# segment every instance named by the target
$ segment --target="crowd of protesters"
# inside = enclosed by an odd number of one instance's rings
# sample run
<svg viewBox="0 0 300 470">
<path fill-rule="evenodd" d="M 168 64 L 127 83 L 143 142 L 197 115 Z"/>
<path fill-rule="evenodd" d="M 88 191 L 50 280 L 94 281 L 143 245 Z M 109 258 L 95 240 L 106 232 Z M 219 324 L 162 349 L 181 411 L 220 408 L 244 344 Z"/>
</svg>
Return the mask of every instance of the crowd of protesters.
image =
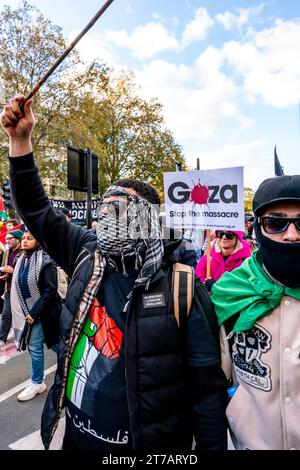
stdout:
<svg viewBox="0 0 300 470">
<path fill-rule="evenodd" d="M 29 400 L 46 389 L 43 376 L 43 342 L 57 351 L 57 371 L 42 413 L 41 433 L 44 446 L 48 450 L 64 407 L 67 425 L 61 443 L 63 450 L 88 449 L 109 452 L 128 450 L 189 452 L 194 441 L 196 450 L 226 450 L 228 428 L 236 449 L 263 450 L 300 449 L 298 388 L 300 383 L 300 271 L 300 176 L 282 176 L 265 180 L 254 194 L 253 213 L 245 213 L 245 231 L 219 230 L 209 233 L 205 247 L 195 246 L 195 238 L 189 233 L 180 238 L 169 228 L 167 237 L 164 221 L 156 209 L 160 202 L 157 190 L 145 182 L 131 179 L 118 180 L 106 190 L 99 205 L 97 222 L 90 231 L 71 223 L 71 214 L 55 211 L 50 205 L 39 176 L 32 151 L 31 136 L 35 123 L 30 100 L 25 104 L 23 114 L 18 107 L 23 96 L 17 95 L 3 110 L 0 121 L 10 140 L 10 180 L 17 211 L 27 227 L 23 233 L 13 228 L 5 235 L 8 257 L 0 278 L 6 282 L 0 334 L 6 342 L 12 320 L 17 345 L 27 347 L 31 363 L 31 385 L 18 396 L 19 401 Z M 57 267 L 63 269 L 68 279 L 68 288 L 64 299 L 58 299 Z"/>
</svg>

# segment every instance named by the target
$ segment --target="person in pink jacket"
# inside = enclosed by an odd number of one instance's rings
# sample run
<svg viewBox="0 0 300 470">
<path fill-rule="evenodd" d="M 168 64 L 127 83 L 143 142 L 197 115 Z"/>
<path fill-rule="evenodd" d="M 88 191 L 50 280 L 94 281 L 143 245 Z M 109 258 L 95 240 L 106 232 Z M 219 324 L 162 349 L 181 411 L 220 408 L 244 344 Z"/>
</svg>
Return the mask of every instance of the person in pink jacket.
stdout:
<svg viewBox="0 0 300 470">
<path fill-rule="evenodd" d="M 204 254 L 196 266 L 195 272 L 210 293 L 213 283 L 219 279 L 225 271 L 231 271 L 240 266 L 245 259 L 251 256 L 250 246 L 247 240 L 243 240 L 243 231 L 237 231 L 215 230 L 215 241 L 212 247 L 210 260 L 211 275 L 211 279 L 207 279 L 206 266 L 207 268 L 207 258 Z"/>
</svg>

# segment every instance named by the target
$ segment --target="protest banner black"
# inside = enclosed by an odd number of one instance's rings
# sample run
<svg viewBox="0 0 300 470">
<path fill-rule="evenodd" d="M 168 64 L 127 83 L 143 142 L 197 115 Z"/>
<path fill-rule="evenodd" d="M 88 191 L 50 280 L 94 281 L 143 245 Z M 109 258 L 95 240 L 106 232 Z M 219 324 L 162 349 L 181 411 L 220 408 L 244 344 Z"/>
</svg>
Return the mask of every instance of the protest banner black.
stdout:
<svg viewBox="0 0 300 470">
<path fill-rule="evenodd" d="M 49 199 L 51 204 L 54 208 L 58 210 L 64 208 L 68 209 L 72 215 L 72 223 L 79 225 L 85 225 L 86 221 L 87 201 L 85 200 L 65 200 Z M 97 200 L 92 200 L 92 221 L 97 220 L 97 215 L 96 210 L 98 202 L 99 204 L 99 199 L 95 199 Z"/>
</svg>

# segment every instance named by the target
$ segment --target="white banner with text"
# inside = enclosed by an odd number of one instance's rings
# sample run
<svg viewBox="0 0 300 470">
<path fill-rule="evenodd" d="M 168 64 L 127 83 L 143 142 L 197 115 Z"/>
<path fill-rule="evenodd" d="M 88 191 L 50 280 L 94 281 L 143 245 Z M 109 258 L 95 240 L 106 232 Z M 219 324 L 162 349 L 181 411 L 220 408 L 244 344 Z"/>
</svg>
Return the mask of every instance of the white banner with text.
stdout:
<svg viewBox="0 0 300 470">
<path fill-rule="evenodd" d="M 244 198 L 243 167 L 235 167 L 221 169 L 193 171 L 172 172 L 164 174 L 165 208 L 167 226 L 176 229 L 213 229 L 236 230 L 244 231 Z"/>
</svg>

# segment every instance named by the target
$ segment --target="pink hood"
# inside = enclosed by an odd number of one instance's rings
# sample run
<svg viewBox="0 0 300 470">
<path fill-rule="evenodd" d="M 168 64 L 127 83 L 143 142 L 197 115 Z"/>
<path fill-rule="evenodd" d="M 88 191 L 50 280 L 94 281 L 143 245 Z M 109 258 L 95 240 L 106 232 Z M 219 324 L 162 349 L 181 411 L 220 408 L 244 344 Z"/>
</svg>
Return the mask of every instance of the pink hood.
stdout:
<svg viewBox="0 0 300 470">
<path fill-rule="evenodd" d="M 218 280 L 225 271 L 231 271 L 240 266 L 246 258 L 251 256 L 250 246 L 247 240 L 243 240 L 243 232 L 239 232 L 235 231 L 238 237 L 237 245 L 235 250 L 225 261 L 222 256 L 217 241 L 217 239 L 211 250 L 211 277 L 214 281 Z M 206 255 L 203 255 L 199 261 L 195 270 L 195 274 L 199 277 L 202 282 L 204 283 L 206 279 Z"/>
</svg>

